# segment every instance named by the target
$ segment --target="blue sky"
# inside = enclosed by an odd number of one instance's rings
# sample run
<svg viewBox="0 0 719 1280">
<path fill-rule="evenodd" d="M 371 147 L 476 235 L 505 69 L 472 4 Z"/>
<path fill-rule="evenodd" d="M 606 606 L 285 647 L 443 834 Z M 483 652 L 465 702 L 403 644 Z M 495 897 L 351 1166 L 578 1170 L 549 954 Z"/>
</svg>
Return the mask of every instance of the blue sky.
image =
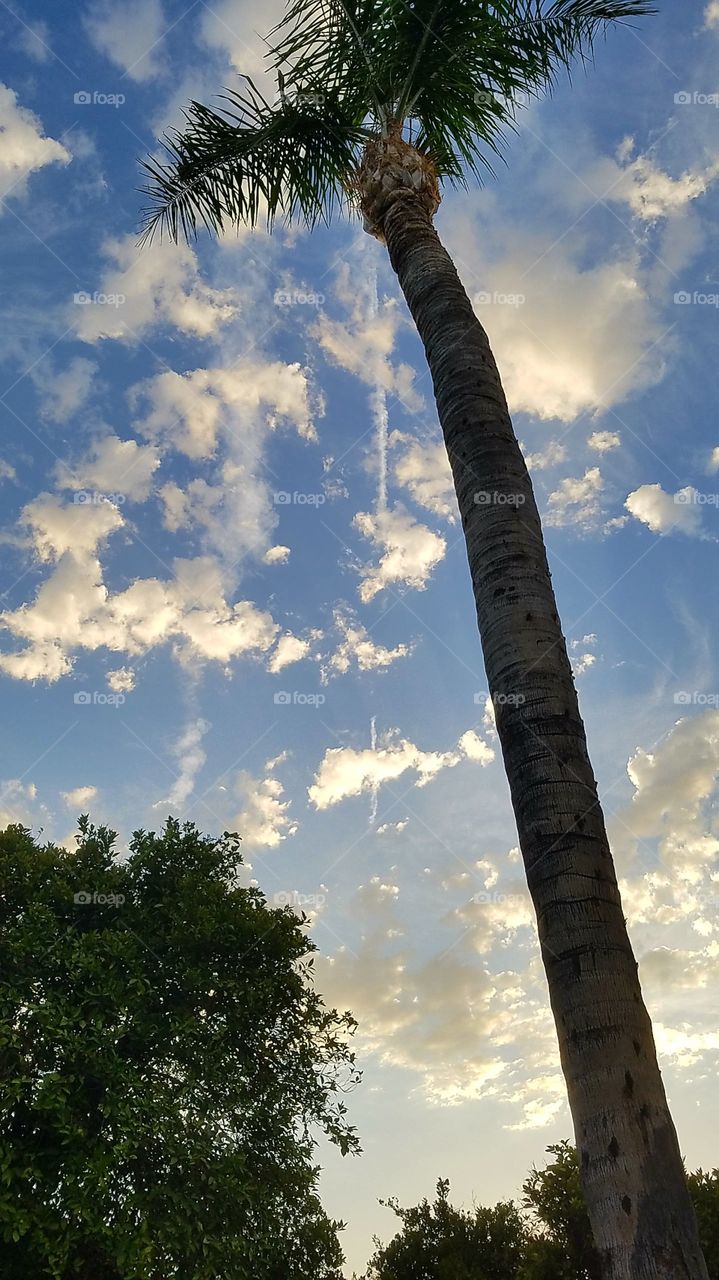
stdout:
<svg viewBox="0 0 719 1280">
<path fill-rule="evenodd" d="M 0 97 L 0 193 L 3 197 L 2 418 L 2 816 L 68 841 L 83 809 L 127 833 L 176 812 L 212 831 L 239 829 L 250 869 L 268 895 L 310 912 L 326 997 L 357 1014 L 364 1083 L 350 1101 L 366 1154 L 351 1162 L 325 1152 L 325 1203 L 346 1221 L 350 1267 L 365 1264 L 373 1235 L 394 1229 L 378 1196 L 415 1200 L 448 1175 L 457 1201 L 515 1195 L 528 1167 L 571 1129 L 481 660 L 464 552 L 422 353 L 381 246 L 349 222 L 315 232 L 243 233 L 190 249 L 157 244 L 138 254 L 138 161 L 191 96 L 207 100 L 243 70 L 262 78 L 260 38 L 280 13 L 277 3 L 131 3 L 82 5 L 61 17 L 53 5 L 2 6 L 0 32 L 6 53 Z M 719 5 L 670 7 L 599 45 L 596 69 L 525 112 L 506 164 L 481 191 L 446 195 L 436 220 L 494 345 L 544 516 L 552 568 L 668 1088 L 689 1165 L 716 1164 L 717 1100 L 711 1096 L 719 1036 L 710 996 L 719 975 L 717 562 L 719 450 L 715 387 L 719 285 L 715 235 L 719 165 L 716 65 Z"/>
</svg>

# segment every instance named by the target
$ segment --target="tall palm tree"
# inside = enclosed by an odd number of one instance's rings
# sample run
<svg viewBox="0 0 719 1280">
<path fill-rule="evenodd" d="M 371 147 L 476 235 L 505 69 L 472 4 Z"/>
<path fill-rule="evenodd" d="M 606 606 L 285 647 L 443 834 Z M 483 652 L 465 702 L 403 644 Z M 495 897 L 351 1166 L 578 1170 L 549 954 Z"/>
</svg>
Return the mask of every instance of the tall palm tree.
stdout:
<svg viewBox="0 0 719 1280">
<path fill-rule="evenodd" d="M 169 136 L 164 160 L 149 160 L 147 235 L 159 229 L 176 239 L 267 218 L 298 219 L 311 226 L 346 205 L 361 210 L 366 229 L 384 243 L 425 348 L 463 523 L 487 674 L 538 929 L 594 1237 L 610 1280 L 707 1280 L 677 1140 L 660 1074 L 649 1016 L 643 1002 L 550 576 L 532 485 L 516 438 L 488 337 L 432 224 L 443 184 L 462 184 L 491 163 L 524 98 L 550 88 L 559 71 L 591 55 L 594 37 L 615 21 L 652 11 L 642 0 L 492 0 L 291 0 L 285 16 L 270 38 L 270 65 L 278 76 L 278 99 L 270 104 L 249 80 L 217 110 L 192 102 L 184 129 Z"/>
</svg>

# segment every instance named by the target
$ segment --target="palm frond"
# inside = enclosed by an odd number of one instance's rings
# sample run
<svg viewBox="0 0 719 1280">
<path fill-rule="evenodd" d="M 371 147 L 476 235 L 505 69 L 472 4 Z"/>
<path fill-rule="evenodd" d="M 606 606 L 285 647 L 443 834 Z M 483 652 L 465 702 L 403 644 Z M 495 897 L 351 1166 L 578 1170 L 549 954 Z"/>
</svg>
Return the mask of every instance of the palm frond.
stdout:
<svg viewBox="0 0 719 1280">
<path fill-rule="evenodd" d="M 576 60 L 590 58 L 595 37 L 610 24 L 654 12 L 648 0 L 289 0 L 285 15 L 270 37 L 268 57 L 279 82 L 279 101 L 270 105 L 248 79 L 244 92 L 226 93 L 223 107 L 214 110 L 193 101 L 186 114 L 186 127 L 165 138 L 166 159 L 145 161 L 147 207 L 144 217 L 144 239 L 159 231 L 194 239 L 201 223 L 215 233 L 238 222 L 254 225 L 262 218 L 300 219 L 309 225 L 326 219 L 347 197 L 365 139 L 399 121 L 408 126 L 416 145 L 433 160 L 440 177 L 458 184 L 492 166 L 525 98 L 551 89 L 559 72 Z"/>
<path fill-rule="evenodd" d="M 254 226 L 264 218 L 271 224 L 279 215 L 287 221 L 301 221 L 310 226 L 329 217 L 334 207 L 346 198 L 345 179 L 356 163 L 359 150 L 367 135 L 361 124 L 366 109 L 361 98 L 308 88 L 300 92 L 280 79 L 279 103 L 270 105 L 249 79 L 245 93 L 229 92 L 222 96 L 225 106 L 215 110 L 194 101 L 185 113 L 186 127 L 165 137 L 165 160 L 149 159 L 142 164 L 149 180 L 141 190 L 150 202 L 143 212 L 143 240 L 150 240 L 158 231 L 176 239 L 194 239 L 201 224 L 216 234 L 239 223 Z"/>
<path fill-rule="evenodd" d="M 560 69 L 569 67 L 574 59 L 590 57 L 595 36 L 610 23 L 652 12 L 652 5 L 642 0 L 498 0 L 495 4 L 478 0 L 290 0 L 285 16 L 270 37 L 271 55 L 292 82 L 313 74 L 330 84 L 348 83 L 363 75 L 371 80 L 372 97 L 383 102 L 385 115 L 414 122 L 445 177 L 460 178 L 466 169 L 477 174 L 491 152 L 499 153 L 507 129 L 512 127 L 518 105 L 525 97 L 551 88 Z"/>
</svg>

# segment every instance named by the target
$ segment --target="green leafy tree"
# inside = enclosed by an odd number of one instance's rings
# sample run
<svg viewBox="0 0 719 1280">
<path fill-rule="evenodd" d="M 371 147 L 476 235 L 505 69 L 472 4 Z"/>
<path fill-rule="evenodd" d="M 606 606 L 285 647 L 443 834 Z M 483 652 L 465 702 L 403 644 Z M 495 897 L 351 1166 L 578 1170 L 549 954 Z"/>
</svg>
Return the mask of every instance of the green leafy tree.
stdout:
<svg viewBox="0 0 719 1280">
<path fill-rule="evenodd" d="M 207 839 L 192 825 L 169 820 L 161 835 L 137 831 L 123 860 L 114 853 L 115 833 L 81 819 L 77 852 L 37 843 L 26 829 L 13 825 L 0 834 L 0 1244 L 5 1280 L 275 1280 L 339 1280 L 342 1256 L 335 1223 L 327 1218 L 317 1197 L 314 1132 L 319 1128 L 345 1153 L 358 1149 L 354 1132 L 347 1122 L 343 1094 L 357 1079 L 348 1039 L 354 1020 L 326 1008 L 312 985 L 313 944 L 291 909 L 270 909 L 259 890 L 238 885 L 239 838 Z"/>
<path fill-rule="evenodd" d="M 449 1181 L 439 1179 L 434 1204 L 424 1200 L 414 1208 L 402 1208 L 394 1199 L 380 1202 L 390 1207 L 402 1222 L 401 1230 L 385 1247 L 375 1240 L 377 1247 L 364 1280 L 519 1280 L 527 1233 L 520 1213 L 512 1203 L 501 1203 L 492 1208 L 475 1207 L 471 1212 L 455 1208 L 449 1202 Z"/>
<path fill-rule="evenodd" d="M 546 1149 L 553 1158 L 541 1169 L 533 1168 L 523 1187 L 524 1196 L 523 1205 L 530 1213 L 531 1236 L 528 1244 L 525 1269 L 520 1280 L 602 1280 L 601 1260 L 594 1249 L 590 1223 L 582 1190 L 576 1148 L 567 1140 Z M 689 1191 L 697 1218 L 699 1237 L 711 1280 L 719 1280 L 719 1169 L 706 1174 L 700 1170 L 688 1176 Z"/>
<path fill-rule="evenodd" d="M 268 218 L 317 224 L 342 205 L 360 210 L 367 230 L 384 244 L 427 355 L 462 521 L 488 681 L 537 923 L 574 1126 L 581 1149 L 581 1175 L 594 1236 L 609 1280 L 707 1280 L 677 1139 L 659 1070 L 651 1025 L 641 991 L 551 579 L 536 501 L 488 339 L 433 224 L 444 184 L 461 184 L 490 164 L 524 99 L 549 88 L 559 72 L 591 54 L 594 38 L 613 21 L 652 12 L 643 0 L 293 0 L 270 42 L 270 66 L 277 72 L 278 98 L 270 104 L 249 81 L 217 110 L 195 102 L 188 108 L 186 127 L 170 136 L 166 160 L 149 160 L 147 234 L 159 228 L 178 238 Z"/>
<path fill-rule="evenodd" d="M 601 1262 L 593 1244 L 591 1228 L 582 1191 L 576 1150 L 567 1140 L 546 1149 L 555 1158 L 542 1169 L 533 1168 L 523 1187 L 525 1208 L 530 1210 L 534 1231 L 528 1255 L 525 1280 L 602 1280 Z"/>
<path fill-rule="evenodd" d="M 719 1169 L 715 1169 L 710 1172 L 704 1172 L 700 1169 L 689 1175 L 689 1189 L 697 1217 L 700 1237 L 709 1273 L 710 1280 L 719 1280 Z"/>
</svg>

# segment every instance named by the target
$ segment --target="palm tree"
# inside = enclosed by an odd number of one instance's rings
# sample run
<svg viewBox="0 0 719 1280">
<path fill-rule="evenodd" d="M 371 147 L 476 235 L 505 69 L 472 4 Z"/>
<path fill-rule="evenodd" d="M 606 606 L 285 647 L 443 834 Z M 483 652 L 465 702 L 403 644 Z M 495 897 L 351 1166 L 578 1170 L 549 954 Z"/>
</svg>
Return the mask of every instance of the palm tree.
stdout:
<svg viewBox="0 0 719 1280">
<path fill-rule="evenodd" d="M 229 226 L 279 218 L 315 225 L 343 206 L 361 210 L 366 229 L 384 244 L 425 348 L 463 523 L 486 669 L 538 929 L 594 1237 L 609 1280 L 707 1280 L 675 1130 L 668 1108 L 649 1017 L 643 1002 L 553 589 L 532 485 L 517 441 L 488 337 L 433 226 L 442 184 L 463 184 L 490 164 L 525 97 L 545 90 L 574 59 L 588 60 L 597 34 L 617 20 L 652 12 L 642 0 L 492 0 L 293 0 L 270 40 L 270 65 L 278 76 L 278 98 L 270 104 L 249 80 L 217 110 L 192 102 L 184 129 L 166 138 L 167 157 L 148 161 L 146 231 L 193 238 L 202 223 L 215 234 Z"/>
</svg>

